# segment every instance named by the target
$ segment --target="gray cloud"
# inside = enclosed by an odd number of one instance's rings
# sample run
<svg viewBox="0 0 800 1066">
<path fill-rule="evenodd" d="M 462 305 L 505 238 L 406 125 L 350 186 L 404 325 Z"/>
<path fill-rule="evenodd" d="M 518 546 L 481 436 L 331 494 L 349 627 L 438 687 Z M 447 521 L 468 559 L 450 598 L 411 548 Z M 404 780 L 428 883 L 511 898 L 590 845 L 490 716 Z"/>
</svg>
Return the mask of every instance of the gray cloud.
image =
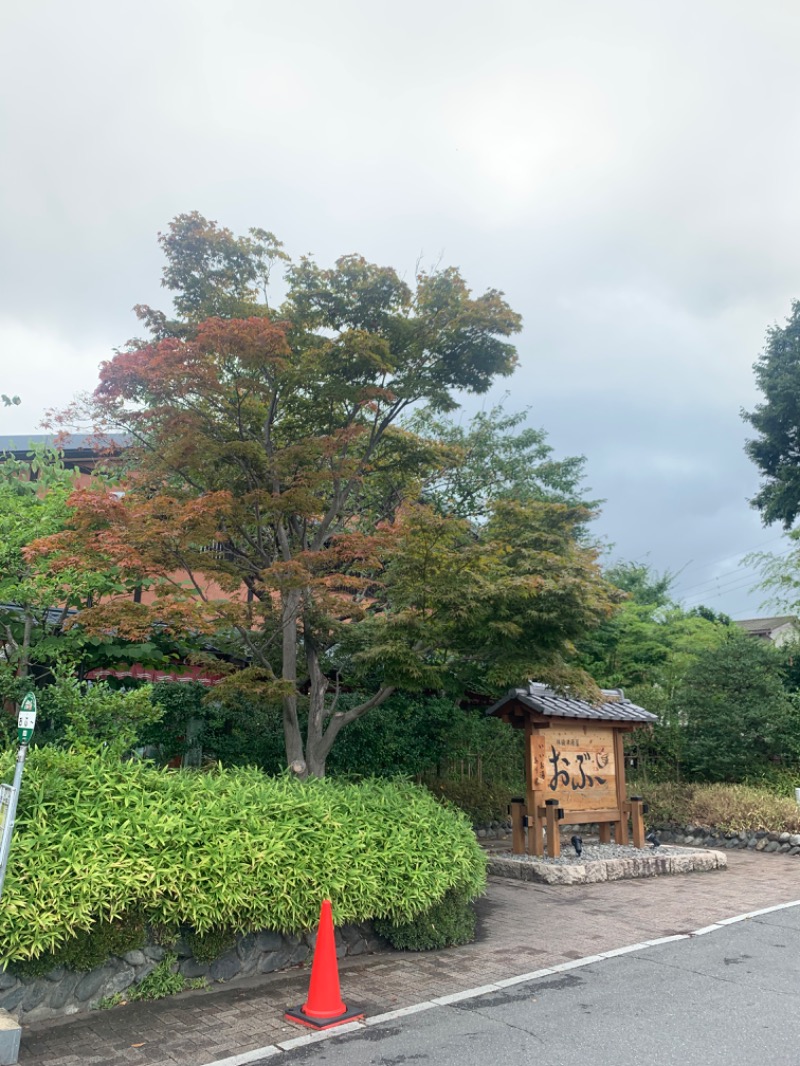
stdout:
<svg viewBox="0 0 800 1066">
<path fill-rule="evenodd" d="M 758 6 L 738 0 L 657 5 L 628 0 L 551 5 L 538 0 L 500 2 L 306 3 L 124 0 L 30 0 L 5 7 L 0 28 L 0 126 L 7 159 L 0 177 L 0 331 L 3 390 L 23 394 L 26 406 L 4 415 L 4 432 L 34 429 L 42 410 L 93 384 L 99 359 L 134 332 L 133 303 L 165 304 L 155 234 L 177 212 L 196 209 L 238 230 L 258 224 L 277 231 L 293 254 L 313 250 L 322 261 L 353 250 L 411 273 L 420 254 L 460 265 L 475 287 L 500 286 L 526 318 L 511 405 L 528 406 L 561 452 L 587 454 L 589 482 L 608 501 L 599 526 L 621 554 L 675 570 L 694 559 L 683 581 L 731 573 L 730 557 L 774 536 L 746 505 L 757 478 L 740 451 L 746 434 L 737 412 L 755 401 L 750 369 L 768 324 L 783 317 L 800 288 L 798 273 L 798 24 L 792 0 Z M 761 599 L 735 589 L 712 604 L 749 612 Z"/>
</svg>

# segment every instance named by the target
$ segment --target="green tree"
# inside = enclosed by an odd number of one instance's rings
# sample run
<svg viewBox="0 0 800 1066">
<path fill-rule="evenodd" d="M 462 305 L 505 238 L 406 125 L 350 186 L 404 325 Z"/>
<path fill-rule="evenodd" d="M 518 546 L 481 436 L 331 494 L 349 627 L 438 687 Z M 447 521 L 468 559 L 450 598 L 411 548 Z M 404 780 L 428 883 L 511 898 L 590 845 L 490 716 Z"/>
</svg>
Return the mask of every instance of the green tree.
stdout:
<svg viewBox="0 0 800 1066">
<path fill-rule="evenodd" d="M 672 575 L 655 573 L 645 564 L 620 563 L 606 570 L 606 577 L 629 597 L 617 613 L 580 642 L 582 664 L 602 687 L 622 688 L 630 699 L 657 715 L 659 720 L 652 730 L 637 730 L 627 741 L 628 751 L 637 758 L 640 772 L 646 776 L 674 778 L 682 773 L 685 744 L 685 728 L 674 697 L 683 678 L 703 653 L 718 646 L 727 636 L 727 621 L 723 618 L 708 618 L 704 612 L 682 610 L 671 598 Z"/>
<path fill-rule="evenodd" d="M 134 747 L 143 729 L 159 720 L 163 713 L 162 708 L 152 698 L 152 686 L 146 685 L 127 691 L 115 691 L 102 682 L 89 686 L 79 681 L 68 665 L 61 664 L 56 667 L 53 684 L 45 689 L 46 713 L 64 724 L 64 740 L 74 751 L 87 752 L 106 750 L 120 758 Z"/>
<path fill-rule="evenodd" d="M 753 368 L 757 385 L 764 399 L 750 412 L 742 412 L 743 418 L 757 431 L 757 436 L 746 443 L 745 450 L 757 467 L 762 477 L 761 488 L 751 502 L 760 511 L 765 525 L 780 521 L 786 530 L 792 527 L 800 508 L 800 301 L 794 301 L 788 318 L 783 326 L 775 325 L 768 330 L 765 348 Z"/>
<path fill-rule="evenodd" d="M 787 694 L 783 681 L 784 655 L 768 642 L 754 639 L 731 627 L 723 644 L 702 653 L 683 679 L 676 697 L 676 702 L 686 727 L 686 768 L 691 775 L 700 780 L 736 782 L 774 770 L 776 764 L 796 766 L 800 755 L 800 705 Z"/>
<path fill-rule="evenodd" d="M 629 598 L 614 616 L 587 636 L 581 644 L 583 665 L 602 686 L 628 688 L 635 685 L 639 688 L 657 687 L 671 697 L 679 681 L 700 653 L 720 643 L 726 632 L 725 622 L 713 621 L 699 613 L 687 612 L 675 604 L 670 597 L 671 575 L 656 575 L 646 565 L 623 563 L 608 569 L 605 576 Z"/>
<path fill-rule="evenodd" d="M 460 393 L 482 393 L 517 364 L 510 337 L 520 329 L 520 319 L 495 289 L 474 297 L 455 268 L 420 274 L 412 288 L 392 270 L 350 255 L 324 270 L 307 257 L 287 266 L 287 299 L 273 317 L 258 300 L 258 265 L 219 268 L 208 296 L 182 216 L 171 227 L 165 285 L 177 289 L 176 308 L 183 316 L 181 330 L 158 328 L 152 343 L 133 342 L 106 364 L 87 411 L 102 427 L 130 434 L 131 484 L 123 498 L 95 492 L 76 494 L 70 533 L 45 539 L 36 548 L 50 572 L 76 565 L 119 573 L 129 588 L 147 587 L 155 597 L 150 604 L 108 599 L 81 614 L 84 626 L 143 640 L 157 624 L 164 631 L 211 633 L 253 664 L 219 686 L 281 702 L 287 761 L 298 774 L 323 775 L 328 753 L 341 729 L 387 700 L 394 691 L 493 689 L 528 676 L 591 685 L 570 663 L 574 640 L 612 611 L 616 597 L 599 572 L 595 552 L 578 541 L 589 516 L 587 508 L 542 500 L 491 500 L 479 523 L 425 505 L 424 490 L 446 469 L 448 445 L 425 439 L 399 423 L 415 404 L 443 413 L 455 408 Z M 204 317 L 244 303 L 258 312 L 246 318 Z M 225 245 L 236 239 L 205 222 L 203 240 Z M 368 687 L 365 700 L 353 706 L 339 702 L 340 692 Z"/>
<path fill-rule="evenodd" d="M 70 513 L 68 499 L 76 487 L 73 473 L 66 470 L 57 450 L 35 447 L 24 461 L 7 454 L 0 460 L 0 614 L 5 666 L 21 679 L 27 676 L 32 658 L 45 659 L 55 651 L 55 634 L 59 632 L 71 609 L 84 606 L 94 591 L 109 587 L 98 577 L 72 568 L 57 577 L 33 566 L 24 554 L 25 549 L 38 537 L 55 533 L 64 528 Z"/>
<path fill-rule="evenodd" d="M 268 311 L 268 291 L 271 273 L 275 264 L 288 260 L 282 244 L 271 232 L 251 227 L 247 236 L 237 237 L 229 230 L 195 212 L 175 216 L 166 233 L 159 233 L 158 239 L 167 260 L 161 284 L 175 293 L 174 306 L 180 318 L 170 319 L 162 312 L 145 305 L 137 305 L 135 311 L 155 338 L 186 337 L 191 331 L 191 326 L 209 317 L 233 318 L 264 314 Z"/>
<path fill-rule="evenodd" d="M 526 425 L 527 410 L 510 414 L 499 404 L 477 414 L 464 425 L 430 407 L 416 413 L 405 423 L 411 431 L 446 451 L 446 463 L 435 471 L 423 487 L 422 498 L 444 514 L 480 521 L 493 503 L 499 500 L 515 500 L 521 503 L 547 501 L 584 506 L 594 511 L 600 501 L 586 499 L 583 485 L 585 458 L 581 456 L 556 459 L 543 431 Z"/>
</svg>

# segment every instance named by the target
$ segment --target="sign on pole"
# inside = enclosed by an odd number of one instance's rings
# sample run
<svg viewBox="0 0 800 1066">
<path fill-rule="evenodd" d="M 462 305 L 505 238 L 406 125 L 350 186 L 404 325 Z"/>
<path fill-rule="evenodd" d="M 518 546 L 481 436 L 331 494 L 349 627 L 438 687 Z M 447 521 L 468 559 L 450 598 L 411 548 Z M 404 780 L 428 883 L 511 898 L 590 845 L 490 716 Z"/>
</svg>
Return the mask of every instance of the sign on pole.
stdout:
<svg viewBox="0 0 800 1066">
<path fill-rule="evenodd" d="M 18 742 L 22 745 L 27 745 L 30 741 L 35 727 L 37 711 L 36 698 L 34 692 L 29 692 L 23 699 L 18 718 Z"/>
</svg>

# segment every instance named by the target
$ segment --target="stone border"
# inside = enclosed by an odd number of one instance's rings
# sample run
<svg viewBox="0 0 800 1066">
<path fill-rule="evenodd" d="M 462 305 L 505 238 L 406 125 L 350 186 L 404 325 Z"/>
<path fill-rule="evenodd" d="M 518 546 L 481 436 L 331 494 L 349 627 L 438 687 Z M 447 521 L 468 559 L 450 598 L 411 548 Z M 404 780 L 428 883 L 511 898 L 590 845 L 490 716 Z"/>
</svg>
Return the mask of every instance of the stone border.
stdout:
<svg viewBox="0 0 800 1066">
<path fill-rule="evenodd" d="M 749 830 L 736 833 L 723 831 L 716 828 L 691 824 L 683 826 L 672 823 L 653 826 L 663 843 L 671 843 L 682 846 L 699 846 L 715 849 L 732 849 L 737 848 L 753 850 L 760 852 L 800 855 L 800 833 L 795 833 L 761 830 Z M 473 826 L 476 837 L 481 842 L 510 840 L 512 835 L 510 820 Z M 568 838 L 570 831 L 582 832 L 588 836 L 587 827 L 561 825 L 561 835 Z"/>
<path fill-rule="evenodd" d="M 655 829 L 663 843 L 708 847 L 723 849 L 746 849 L 760 852 L 796 855 L 800 855 L 800 834 L 791 834 L 787 832 L 772 832 L 765 830 L 752 830 L 735 833 L 722 831 L 715 828 L 693 824 L 684 826 L 669 824 Z"/>
<path fill-rule="evenodd" d="M 626 858 L 613 858 L 561 865 L 557 865 L 538 860 L 530 856 L 520 859 L 507 859 L 494 855 L 489 856 L 489 873 L 497 876 L 552 885 L 567 885 L 596 883 L 626 879 L 702 872 L 727 868 L 727 857 L 719 851 L 701 850 L 688 854 L 683 851 L 676 853 L 667 845 L 650 854 Z"/>
<path fill-rule="evenodd" d="M 205 977 L 210 984 L 279 971 L 304 963 L 311 956 L 316 940 L 316 931 L 303 934 L 283 934 L 273 931 L 263 931 L 239 936 L 235 944 L 210 963 L 195 959 L 185 940 L 180 939 L 170 948 L 149 942 L 121 957 L 112 956 L 102 966 L 87 972 L 75 972 L 60 966 L 44 976 L 31 979 L 19 978 L 13 972 L 13 964 L 7 971 L 0 965 L 0 1009 L 27 1023 L 88 1011 L 97 1007 L 101 1000 L 135 987 L 151 973 L 169 951 L 178 957 L 177 971 L 186 979 Z M 386 942 L 377 936 L 368 922 L 355 925 L 345 925 L 335 930 L 336 952 L 338 958 L 386 949 Z"/>
</svg>

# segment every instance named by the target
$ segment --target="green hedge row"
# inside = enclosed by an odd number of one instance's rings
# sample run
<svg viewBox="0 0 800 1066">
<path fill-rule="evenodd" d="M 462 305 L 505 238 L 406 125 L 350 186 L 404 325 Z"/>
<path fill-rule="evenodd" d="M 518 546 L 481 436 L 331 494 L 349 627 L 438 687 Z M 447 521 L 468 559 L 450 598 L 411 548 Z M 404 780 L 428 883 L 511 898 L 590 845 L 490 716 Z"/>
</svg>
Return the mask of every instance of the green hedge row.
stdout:
<svg viewBox="0 0 800 1066">
<path fill-rule="evenodd" d="M 143 763 L 46 747 L 31 752 L 27 764 L 0 917 L 0 961 L 31 958 L 52 950 L 94 925 L 134 914 L 151 924 L 172 928 L 187 924 L 200 934 L 214 929 L 300 931 L 315 926 L 322 898 L 331 898 L 337 924 L 379 918 L 405 924 L 428 910 L 452 889 L 475 898 L 485 885 L 485 861 L 465 817 L 440 805 L 426 790 L 398 781 L 371 781 L 355 784 L 332 780 L 299 783 L 286 777 L 270 778 L 255 769 L 218 770 L 212 773 L 161 771 Z M 10 779 L 14 753 L 0 755 L 0 779 Z"/>
<path fill-rule="evenodd" d="M 503 822 L 509 817 L 509 804 L 515 791 L 506 786 L 479 781 L 475 779 L 453 780 L 429 778 L 424 781 L 426 786 L 437 798 L 456 806 L 466 814 L 474 826 L 484 826 L 494 821 Z"/>
</svg>

